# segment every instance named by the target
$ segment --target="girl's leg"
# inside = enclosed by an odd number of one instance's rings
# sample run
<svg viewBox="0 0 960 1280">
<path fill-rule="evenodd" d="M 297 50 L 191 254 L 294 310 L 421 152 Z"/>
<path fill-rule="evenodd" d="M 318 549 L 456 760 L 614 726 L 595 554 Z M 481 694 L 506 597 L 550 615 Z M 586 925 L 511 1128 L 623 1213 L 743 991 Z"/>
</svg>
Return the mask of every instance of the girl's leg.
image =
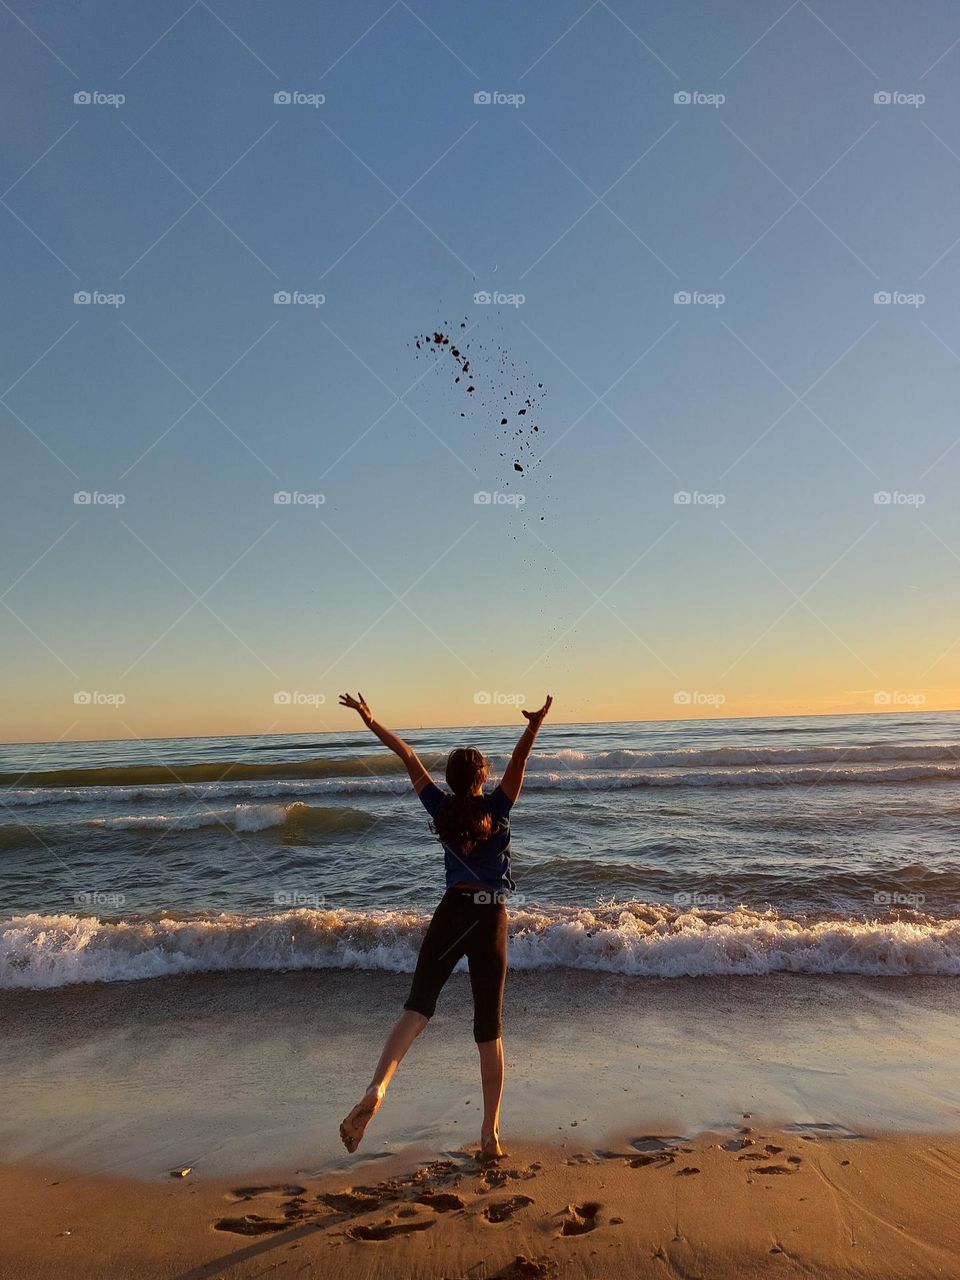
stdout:
<svg viewBox="0 0 960 1280">
<path fill-rule="evenodd" d="M 363 1136 L 366 1127 L 379 1108 L 389 1084 L 399 1065 L 416 1038 L 427 1025 L 428 1018 L 417 1012 L 405 1010 L 395 1024 L 388 1037 L 372 1080 L 360 1102 L 354 1107 L 342 1123 L 340 1129 L 341 1138 L 349 1153 L 356 1150 Z"/>
<path fill-rule="evenodd" d="M 503 1155 L 499 1140 L 499 1117 L 504 1078 L 504 1063 L 502 1039 L 478 1043 L 480 1063 L 484 1113 L 481 1130 L 481 1158 L 490 1158 Z"/>
<path fill-rule="evenodd" d="M 484 904 L 477 907 L 478 923 L 467 952 L 474 1003 L 474 1037 L 479 1050 L 484 1113 L 481 1131 L 481 1158 L 503 1155 L 499 1140 L 499 1120 L 504 1078 L 504 1061 L 501 1034 L 502 1003 L 507 967 L 507 912 L 501 904 Z"/>
<path fill-rule="evenodd" d="M 368 1124 L 379 1108 L 387 1088 L 401 1061 L 434 1012 L 439 993 L 464 951 L 464 940 L 469 932 L 469 922 L 462 919 L 462 904 L 448 893 L 438 905 L 421 945 L 410 994 L 405 1005 L 405 1010 L 390 1032 L 371 1082 L 363 1097 L 341 1124 L 340 1136 L 349 1153 L 356 1151 Z"/>
</svg>

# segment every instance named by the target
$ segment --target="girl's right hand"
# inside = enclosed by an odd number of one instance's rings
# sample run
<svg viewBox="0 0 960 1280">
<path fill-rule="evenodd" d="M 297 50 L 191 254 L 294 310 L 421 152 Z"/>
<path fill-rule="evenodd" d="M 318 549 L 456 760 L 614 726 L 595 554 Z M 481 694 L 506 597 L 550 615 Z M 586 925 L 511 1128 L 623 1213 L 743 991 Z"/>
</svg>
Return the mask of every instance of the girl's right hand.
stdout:
<svg viewBox="0 0 960 1280">
<path fill-rule="evenodd" d="M 549 710 L 552 704 L 552 695 L 548 695 L 543 706 L 536 711 L 530 712 L 526 710 L 522 710 L 522 714 L 528 721 L 532 729 L 538 730 Z"/>
</svg>

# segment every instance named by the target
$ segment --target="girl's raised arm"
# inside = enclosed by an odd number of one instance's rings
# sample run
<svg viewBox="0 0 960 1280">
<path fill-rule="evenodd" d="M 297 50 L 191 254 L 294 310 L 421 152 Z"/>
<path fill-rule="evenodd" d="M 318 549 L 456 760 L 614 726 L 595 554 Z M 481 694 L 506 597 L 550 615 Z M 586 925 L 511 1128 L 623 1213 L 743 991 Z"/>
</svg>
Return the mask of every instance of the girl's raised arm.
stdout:
<svg viewBox="0 0 960 1280">
<path fill-rule="evenodd" d="M 531 752 L 539 729 L 552 704 L 552 696 L 548 695 L 543 706 L 535 712 L 522 711 L 523 716 L 527 719 L 528 723 L 519 740 L 501 780 L 500 787 L 512 804 L 518 798 L 523 782 L 526 763 Z"/>
<path fill-rule="evenodd" d="M 375 720 L 362 694 L 358 692 L 356 699 L 348 694 L 340 695 L 339 705 L 356 710 L 366 725 L 382 743 L 397 755 L 405 765 L 414 789 L 418 795 L 432 782 L 432 778 L 413 748 L 401 738 Z"/>
</svg>

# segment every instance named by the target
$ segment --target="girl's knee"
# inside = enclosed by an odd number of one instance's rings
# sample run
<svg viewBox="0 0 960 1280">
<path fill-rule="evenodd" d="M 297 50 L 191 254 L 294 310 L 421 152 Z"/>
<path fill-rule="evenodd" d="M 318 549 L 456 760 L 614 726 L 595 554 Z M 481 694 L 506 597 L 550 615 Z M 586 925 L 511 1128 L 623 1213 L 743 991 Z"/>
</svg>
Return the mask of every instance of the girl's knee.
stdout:
<svg viewBox="0 0 960 1280">
<path fill-rule="evenodd" d="M 435 1011 L 435 1002 L 425 1001 L 409 1000 L 403 1005 L 405 1013 L 414 1017 L 419 1024 L 418 1030 L 423 1031 Z"/>
<path fill-rule="evenodd" d="M 499 1043 L 502 1036 L 502 1027 L 500 1021 L 483 1023 L 475 1021 L 474 1026 L 474 1038 L 479 1050 L 483 1050 L 487 1045 Z"/>
</svg>

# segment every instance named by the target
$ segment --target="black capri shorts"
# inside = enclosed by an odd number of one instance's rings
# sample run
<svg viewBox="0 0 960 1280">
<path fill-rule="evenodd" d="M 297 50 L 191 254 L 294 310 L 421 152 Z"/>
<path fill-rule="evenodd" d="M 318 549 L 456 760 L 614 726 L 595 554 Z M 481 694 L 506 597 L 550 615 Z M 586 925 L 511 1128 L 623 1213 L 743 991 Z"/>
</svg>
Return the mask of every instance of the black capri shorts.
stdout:
<svg viewBox="0 0 960 1280">
<path fill-rule="evenodd" d="M 501 896 L 465 889 L 448 889 L 435 911 L 421 946 L 409 996 L 403 1007 L 429 1018 L 433 1016 L 440 992 L 461 956 L 467 957 L 474 1004 L 474 1039 L 479 1043 L 499 1039 L 502 1027 L 502 1002 L 507 966 L 507 911 Z"/>
</svg>

